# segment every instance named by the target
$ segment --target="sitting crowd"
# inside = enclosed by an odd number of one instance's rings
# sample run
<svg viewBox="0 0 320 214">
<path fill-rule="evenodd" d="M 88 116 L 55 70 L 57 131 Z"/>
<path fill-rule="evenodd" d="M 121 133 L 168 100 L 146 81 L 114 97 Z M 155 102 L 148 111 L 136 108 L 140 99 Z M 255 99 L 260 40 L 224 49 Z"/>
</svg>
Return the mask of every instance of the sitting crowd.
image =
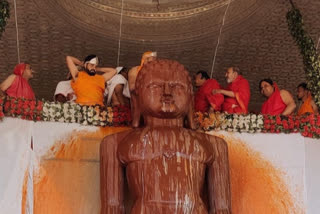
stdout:
<svg viewBox="0 0 320 214">
<path fill-rule="evenodd" d="M 131 106 L 132 112 L 137 108 L 137 103 L 135 91 L 135 84 L 138 73 L 146 63 L 155 60 L 157 56 L 157 52 L 145 52 L 142 56 L 140 65 L 129 70 L 125 67 L 112 68 L 99 66 L 99 58 L 95 55 L 88 55 L 83 61 L 71 56 L 66 56 L 66 62 L 69 72 L 65 81 L 58 82 L 54 95 L 54 100 L 58 102 L 75 102 L 82 105 L 121 106 Z M 197 89 L 195 94 L 194 105 L 196 111 L 205 112 L 213 112 L 215 111 L 240 114 L 247 114 L 250 97 L 250 86 L 248 81 L 242 76 L 239 68 L 235 67 L 231 67 L 226 70 L 225 77 L 228 84 L 225 88 L 221 87 L 217 80 L 210 78 L 206 71 L 199 70 L 194 77 L 194 82 Z M 301 104 L 296 112 L 296 103 L 289 91 L 283 89 L 279 89 L 276 83 L 270 79 L 262 79 L 259 84 L 260 93 L 267 98 L 263 104 L 260 113 L 274 115 L 283 115 L 313 113 L 317 114 L 318 110 L 306 83 L 299 84 L 297 88 L 297 97 Z M 29 63 L 20 63 L 14 67 L 13 74 L 3 81 L 0 86 L 0 96 L 7 95 L 13 97 L 20 97 L 28 99 L 35 99 L 34 93 L 29 83 L 34 73 Z"/>
</svg>

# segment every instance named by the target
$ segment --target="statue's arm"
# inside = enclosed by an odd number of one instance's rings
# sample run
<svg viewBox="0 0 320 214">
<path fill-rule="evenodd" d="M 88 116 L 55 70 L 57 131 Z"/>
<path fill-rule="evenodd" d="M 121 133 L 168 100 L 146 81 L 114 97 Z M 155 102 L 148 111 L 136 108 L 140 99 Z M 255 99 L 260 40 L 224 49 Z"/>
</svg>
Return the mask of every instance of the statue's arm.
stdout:
<svg viewBox="0 0 320 214">
<path fill-rule="evenodd" d="M 117 149 L 119 144 L 127 132 L 124 132 L 105 137 L 101 143 L 100 148 L 100 184 L 101 206 L 101 214 L 121 214 L 125 213 L 124 204 L 124 194 L 123 190 L 124 182 L 124 175 L 123 171 L 124 169 L 121 163 L 118 158 L 117 153 Z"/>
<path fill-rule="evenodd" d="M 223 139 L 216 137 L 210 137 L 210 141 L 212 145 L 214 154 L 213 162 L 209 165 L 208 176 L 208 184 L 210 209 L 209 212 L 211 214 L 231 214 L 231 199 L 230 182 L 229 169 L 228 148 L 226 143 Z"/>
</svg>

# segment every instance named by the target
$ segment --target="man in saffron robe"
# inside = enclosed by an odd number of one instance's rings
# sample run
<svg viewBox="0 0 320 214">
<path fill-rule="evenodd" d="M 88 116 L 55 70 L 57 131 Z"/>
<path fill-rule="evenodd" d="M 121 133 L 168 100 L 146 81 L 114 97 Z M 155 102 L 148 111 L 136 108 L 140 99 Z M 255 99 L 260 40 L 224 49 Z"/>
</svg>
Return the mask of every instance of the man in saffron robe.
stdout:
<svg viewBox="0 0 320 214">
<path fill-rule="evenodd" d="M 297 90 L 297 96 L 298 100 L 302 101 L 302 102 L 298 110 L 297 115 L 302 115 L 306 113 L 312 113 L 317 114 L 318 112 L 318 108 L 312 98 L 310 90 L 307 88 L 307 84 L 306 83 L 302 83 L 298 85 Z"/>
<path fill-rule="evenodd" d="M 259 85 L 261 94 L 263 94 L 266 98 L 267 96 L 267 100 L 263 103 L 261 111 L 262 114 L 279 115 L 289 115 L 293 113 L 296 107 L 296 105 L 291 94 L 286 90 L 279 90 L 277 84 L 270 79 L 264 79 L 260 81 Z"/>
<path fill-rule="evenodd" d="M 195 86 L 199 88 L 195 95 L 195 110 L 198 111 L 202 112 L 215 111 L 221 111 L 221 107 L 224 100 L 224 96 L 223 95 L 219 93 L 215 94 L 212 94 L 212 90 L 215 89 L 219 89 L 221 88 L 218 82 L 214 79 L 210 79 L 210 78 L 206 71 L 199 71 L 196 73 L 195 80 Z"/>
<path fill-rule="evenodd" d="M 222 111 L 229 113 L 245 114 L 248 113 L 248 106 L 250 99 L 250 87 L 248 82 L 241 74 L 240 76 L 240 72 L 239 68 L 235 67 L 229 67 L 225 75 L 228 85 L 226 89 L 214 89 L 212 92 L 213 94 L 220 93 L 224 95 L 225 96 L 223 105 L 222 106 Z"/>
<path fill-rule="evenodd" d="M 0 88 L 3 92 L 4 92 L 9 96 L 19 98 L 31 99 L 35 99 L 35 96 L 33 91 L 29 83 L 29 81 L 33 76 L 33 71 L 29 63 L 20 63 L 15 66 L 13 74 L 12 74 L 5 80 L 1 83 Z"/>
<path fill-rule="evenodd" d="M 128 75 L 128 80 L 130 93 L 131 99 L 131 112 L 136 115 L 133 115 L 132 126 L 134 127 L 138 127 L 139 125 L 140 118 L 138 119 L 137 115 L 140 115 L 141 114 L 137 112 L 136 109 L 140 109 L 136 106 L 138 105 L 136 97 L 135 89 L 135 85 L 136 79 L 139 73 L 143 66 L 149 62 L 154 61 L 157 57 L 157 52 L 146 51 L 142 56 L 140 66 L 136 66 L 130 69 Z"/>
<path fill-rule="evenodd" d="M 90 55 L 85 58 L 84 62 L 82 62 L 78 59 L 74 57 L 70 56 L 66 56 L 66 62 L 73 79 L 71 85 L 77 97 L 75 102 L 84 105 L 99 105 L 103 106 L 104 95 L 105 87 L 105 82 L 111 79 L 116 73 L 116 69 L 114 68 L 101 67 L 97 67 L 99 63 L 99 58 L 95 55 Z M 83 70 L 81 71 L 78 70 L 77 65 L 83 67 Z M 100 72 L 105 73 L 102 75 L 97 75 L 96 72 Z"/>
</svg>

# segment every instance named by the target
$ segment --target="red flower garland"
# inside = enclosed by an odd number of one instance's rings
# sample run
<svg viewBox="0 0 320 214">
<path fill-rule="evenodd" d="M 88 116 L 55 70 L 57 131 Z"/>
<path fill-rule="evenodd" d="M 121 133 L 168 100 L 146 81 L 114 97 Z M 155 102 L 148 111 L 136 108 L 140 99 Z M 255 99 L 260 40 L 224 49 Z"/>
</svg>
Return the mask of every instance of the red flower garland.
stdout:
<svg viewBox="0 0 320 214">
<path fill-rule="evenodd" d="M 19 118 L 24 119 L 38 121 L 42 120 L 42 114 L 43 102 L 38 100 L 32 100 L 19 98 L 7 97 L 7 98 L 4 104 L 4 111 L 6 116 L 17 117 L 21 117 Z"/>
<path fill-rule="evenodd" d="M 4 116 L 3 105 L 4 101 L 1 97 L 0 100 L 0 119 L 1 121 Z"/>
</svg>

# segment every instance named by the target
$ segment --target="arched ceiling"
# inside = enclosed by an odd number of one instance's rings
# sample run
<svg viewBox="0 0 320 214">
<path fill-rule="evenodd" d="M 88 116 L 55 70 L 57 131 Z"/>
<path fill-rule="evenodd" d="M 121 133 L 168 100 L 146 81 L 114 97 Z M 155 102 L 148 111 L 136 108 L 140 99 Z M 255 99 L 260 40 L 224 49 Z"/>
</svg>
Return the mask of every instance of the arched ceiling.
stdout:
<svg viewBox="0 0 320 214">
<path fill-rule="evenodd" d="M 252 95 L 250 105 L 251 110 L 258 111 L 263 100 L 257 89 L 259 80 L 268 77 L 273 78 L 281 88 L 286 88 L 294 94 L 296 89 L 296 85 L 305 80 L 302 61 L 299 51 L 288 30 L 285 16 L 291 6 L 288 0 L 132 0 L 16 0 L 17 6 L 17 14 L 14 13 L 14 0 L 9 0 L 11 7 L 11 16 L 5 32 L 0 40 L 0 81 L 4 80 L 12 71 L 18 59 L 17 43 L 19 42 L 19 54 L 22 61 L 29 61 L 37 72 L 31 84 L 35 91 L 37 97 L 51 100 L 57 83 L 65 78 L 67 71 L 65 60 L 65 55 L 72 55 L 82 59 L 89 54 L 94 53 L 101 56 L 103 66 L 112 66 L 123 65 L 129 67 L 139 64 L 142 53 L 148 50 L 154 50 L 158 52 L 159 57 L 177 60 L 187 68 L 191 75 L 201 69 L 206 70 L 223 85 L 226 85 L 224 74 L 227 67 L 232 66 L 239 66 L 244 76 L 249 80 Z M 320 1 L 308 0 L 293 0 L 302 13 L 306 29 L 317 44 L 320 35 Z M 220 28 L 225 14 L 225 22 L 220 35 Z M 217 49 L 215 62 L 213 67 L 214 54 Z M 18 29 L 14 24 L 17 17 Z"/>
<path fill-rule="evenodd" d="M 219 30 L 226 5 L 230 3 L 232 5 L 231 10 L 232 15 L 228 15 L 226 25 L 232 26 L 240 23 L 246 20 L 254 13 L 266 13 L 270 8 L 268 1 L 258 0 L 207 0 L 203 1 L 197 0 L 180 0 L 176 1 L 164 0 L 151 0 L 147 1 L 133 0 L 114 1 L 106 0 L 49 0 L 45 1 L 39 0 L 34 0 L 41 10 L 47 11 L 49 14 L 53 14 L 53 18 L 60 18 L 70 24 L 99 35 L 107 36 L 116 39 L 139 41 L 165 41 L 174 40 L 179 41 L 187 39 L 189 40 L 196 37 L 208 35 Z M 120 25 L 121 27 L 121 37 L 120 34 Z"/>
</svg>

